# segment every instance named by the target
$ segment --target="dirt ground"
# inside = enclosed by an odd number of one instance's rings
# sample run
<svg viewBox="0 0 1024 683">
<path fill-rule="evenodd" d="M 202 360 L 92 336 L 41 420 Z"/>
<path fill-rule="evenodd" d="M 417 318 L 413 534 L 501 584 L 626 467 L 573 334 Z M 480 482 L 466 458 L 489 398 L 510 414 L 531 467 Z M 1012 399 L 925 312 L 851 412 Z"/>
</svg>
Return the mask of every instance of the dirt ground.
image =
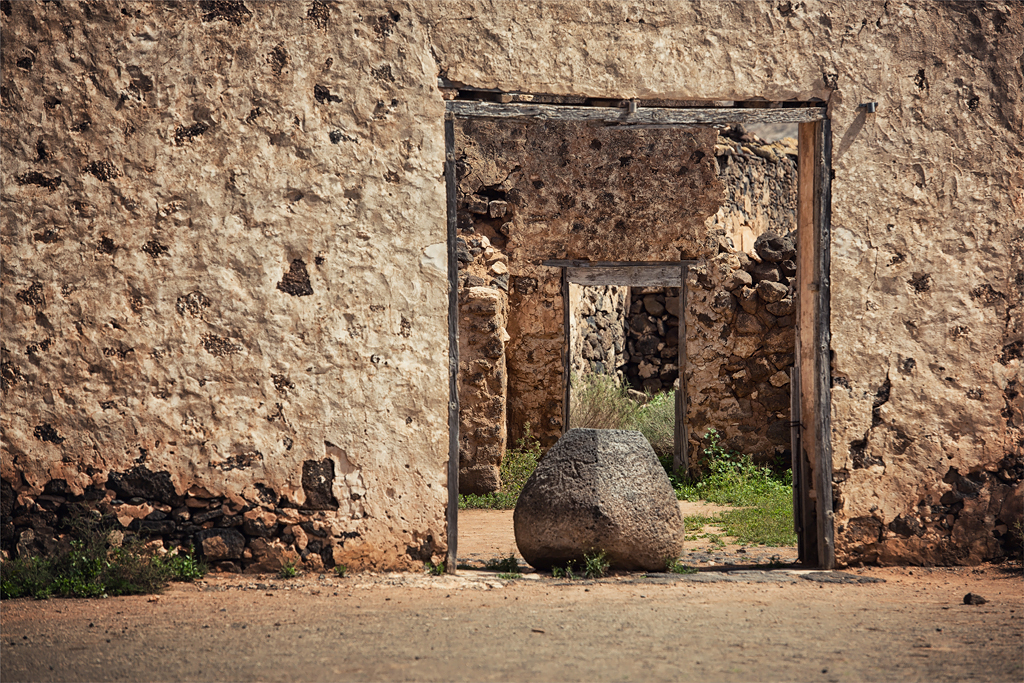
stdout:
<svg viewBox="0 0 1024 683">
<path fill-rule="evenodd" d="M 1024 680 L 1024 586 L 1019 563 L 969 568 L 866 568 L 824 573 L 790 568 L 753 570 L 739 565 L 703 564 L 696 575 L 622 573 L 597 581 L 564 581 L 531 572 L 514 581 L 501 580 L 492 572 L 463 569 L 455 577 L 406 574 L 307 575 L 288 580 L 265 576 L 215 575 L 193 585 L 175 584 L 162 595 L 92 600 L 4 601 L 0 607 L 0 677 L 4 681 L 433 681 L 537 680 L 542 681 L 1014 681 Z M 468 565 L 508 555 L 509 516 L 487 511 L 460 512 L 460 564 Z M 967 592 L 985 597 L 985 604 L 964 605 Z M 743 553 L 721 551 L 727 559 Z"/>
</svg>

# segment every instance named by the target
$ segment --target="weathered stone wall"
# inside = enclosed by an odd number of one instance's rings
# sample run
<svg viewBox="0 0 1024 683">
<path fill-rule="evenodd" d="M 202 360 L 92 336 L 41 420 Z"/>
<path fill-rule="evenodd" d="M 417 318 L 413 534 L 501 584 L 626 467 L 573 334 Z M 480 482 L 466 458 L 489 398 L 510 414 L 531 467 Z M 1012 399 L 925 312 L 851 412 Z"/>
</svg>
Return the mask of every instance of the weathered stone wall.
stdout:
<svg viewBox="0 0 1024 683">
<path fill-rule="evenodd" d="M 506 447 L 507 374 L 505 348 L 507 340 L 508 296 L 500 287 L 477 286 L 460 286 L 459 297 L 460 308 L 459 323 L 460 476 L 459 485 L 460 493 L 482 493 L 497 490 L 500 486 L 499 466 Z M 467 276 L 463 281 L 469 283 L 472 276 Z"/>
<path fill-rule="evenodd" d="M 157 501 L 157 493 L 115 483 L 141 465 L 187 500 L 228 500 L 273 515 L 327 499 L 326 521 L 329 556 L 345 563 L 400 567 L 443 552 L 447 405 L 443 107 L 436 76 L 478 87 L 614 98 L 825 102 L 832 127 L 831 352 L 836 547 L 840 561 L 971 563 L 1005 554 L 1006 529 L 1022 512 L 1024 283 L 1023 12 L 1017 4 L 751 1 L 642 4 L 463 1 L 439 3 L 314 2 L 86 3 L 0 2 L 2 151 L 2 464 L 5 527 L 71 500 L 104 492 Z M 704 226 L 683 221 L 632 242 L 602 223 L 576 237 L 569 228 L 587 213 L 578 208 L 524 224 L 510 289 L 510 311 L 526 296 L 556 302 L 559 286 L 528 246 L 537 235 L 554 234 L 566 256 L 600 258 L 624 244 L 624 257 L 657 260 L 700 255 L 686 245 Z M 540 304 L 532 320 L 509 320 L 509 334 L 533 341 L 509 354 L 557 359 L 561 306 Z M 693 192 L 680 182 L 682 208 L 698 203 L 707 185 L 695 181 Z M 539 194 L 553 209 L 570 188 L 537 176 L 555 192 Z M 521 396 L 509 410 L 520 417 L 536 411 L 540 401 Z M 626 170 L 603 175 L 610 188 L 630 188 Z M 325 459 L 333 462 L 332 498 L 313 492 L 329 479 Z M 571 193 L 593 198 L 593 172 Z M 857 105 L 877 101 L 876 114 Z"/>
<path fill-rule="evenodd" d="M 447 296 L 441 100 L 429 48 L 429 23 L 376 4 L 210 2 L 4 2 L 0 14 L 2 235 L 3 405 L 2 417 L 3 543 L 8 548 L 23 537 L 45 538 L 70 505 L 86 501 L 123 522 L 174 542 L 220 535 L 210 546 L 211 559 L 254 568 L 301 556 L 306 566 L 411 567 L 444 557 L 447 442 Z"/>
<path fill-rule="evenodd" d="M 797 156 L 797 141 L 790 136 L 769 144 L 738 126 L 731 126 L 720 132 L 715 151 L 721 181 L 725 189 L 723 206 L 708 221 L 709 228 L 721 228 L 738 250 L 752 254 L 754 242 L 758 236 L 766 232 L 783 235 L 796 229 L 797 188 L 796 162 Z"/>
<path fill-rule="evenodd" d="M 1004 553 L 1002 527 L 1021 514 L 1021 479 L 1014 468 L 1024 457 L 1020 345 L 1024 332 L 1020 292 L 1024 278 L 1024 154 L 1019 132 L 1024 121 L 1024 77 L 1019 57 L 1024 39 L 1024 14 L 1017 5 L 989 3 L 700 2 L 648 5 L 519 3 L 479 1 L 433 11 L 431 41 L 441 74 L 454 81 L 511 91 L 697 100 L 819 100 L 827 103 L 832 129 L 831 343 L 833 355 L 832 432 L 837 551 L 840 561 L 974 562 Z M 958 493 L 949 470 L 985 479 L 976 492 L 945 511 L 940 498 Z M 866 452 L 883 463 L 874 467 L 854 467 L 853 454 L 867 435 Z M 921 536 L 896 521 L 924 519 Z M 868 114 L 859 103 L 877 101 L 877 113 Z"/>
<path fill-rule="evenodd" d="M 795 289 L 795 249 L 791 239 L 766 233 L 757 239 L 752 255 L 727 249 L 690 271 L 686 311 L 688 414 L 690 453 L 701 453 L 701 439 L 711 427 L 721 433 L 724 447 L 754 456 L 756 462 L 768 462 L 790 450 L 790 369 L 794 363 Z"/>
<path fill-rule="evenodd" d="M 679 288 L 633 287 L 630 293 L 630 304 L 625 324 L 628 334 L 626 360 L 623 370 L 627 381 L 634 390 L 654 393 L 672 390 L 678 378 L 679 308 Z"/>
<path fill-rule="evenodd" d="M 585 286 L 569 283 L 570 306 L 570 323 L 569 327 L 571 368 L 574 378 L 579 378 L 587 374 L 599 374 L 617 377 L 620 368 L 625 365 L 626 340 L 624 322 L 628 308 L 629 286 Z"/>
<path fill-rule="evenodd" d="M 459 229 L 463 240 L 481 234 L 508 256 L 510 294 L 507 355 L 509 439 L 518 440 L 527 421 L 543 444 L 550 445 L 561 435 L 564 388 L 561 354 L 565 339 L 560 269 L 540 265 L 547 259 L 585 259 L 597 261 L 675 260 L 703 256 L 716 243 L 708 238 L 704 222 L 718 207 L 721 191 L 713 163 L 713 147 L 716 136 L 714 129 L 659 129 L 623 130 L 581 123 L 470 120 L 456 122 L 456 154 L 459 160 Z"/>
</svg>

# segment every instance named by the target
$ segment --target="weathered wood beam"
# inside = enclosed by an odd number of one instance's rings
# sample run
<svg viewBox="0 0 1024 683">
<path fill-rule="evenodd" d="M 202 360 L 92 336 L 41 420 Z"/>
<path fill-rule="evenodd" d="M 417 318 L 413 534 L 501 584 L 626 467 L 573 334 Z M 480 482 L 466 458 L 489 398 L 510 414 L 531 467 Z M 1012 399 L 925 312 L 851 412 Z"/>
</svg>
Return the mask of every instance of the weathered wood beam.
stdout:
<svg viewBox="0 0 1024 683">
<path fill-rule="evenodd" d="M 590 267 L 584 268 L 572 267 L 566 268 L 567 280 L 572 283 L 587 286 L 627 286 L 650 287 L 678 287 L 682 285 L 679 264 L 670 266 L 636 266 Z"/>
<path fill-rule="evenodd" d="M 542 261 L 540 265 L 549 267 L 596 268 L 641 267 L 691 266 L 696 265 L 701 262 L 695 260 L 673 261 L 590 261 L 581 259 L 567 260 L 552 259 Z"/>
<path fill-rule="evenodd" d="M 633 114 L 624 108 L 571 106 L 524 103 L 500 103 L 459 100 L 445 101 L 446 109 L 459 117 L 470 118 L 525 118 L 558 121 L 592 121 L 625 126 L 640 125 L 721 125 L 737 123 L 805 123 L 823 120 L 826 110 L 821 107 L 800 107 L 775 109 L 763 108 L 652 108 L 639 107 Z"/>
<path fill-rule="evenodd" d="M 446 115 L 444 123 L 445 135 L 445 168 L 447 215 L 448 304 L 449 397 L 448 416 L 449 438 L 449 456 L 447 473 L 448 498 L 446 515 L 447 521 L 447 548 L 446 568 L 449 573 L 455 573 L 457 566 L 459 473 L 459 404 L 458 383 L 459 349 L 458 319 L 459 315 L 458 298 L 458 263 L 456 251 L 457 237 L 457 185 L 455 177 L 455 148 L 454 116 Z"/>
</svg>

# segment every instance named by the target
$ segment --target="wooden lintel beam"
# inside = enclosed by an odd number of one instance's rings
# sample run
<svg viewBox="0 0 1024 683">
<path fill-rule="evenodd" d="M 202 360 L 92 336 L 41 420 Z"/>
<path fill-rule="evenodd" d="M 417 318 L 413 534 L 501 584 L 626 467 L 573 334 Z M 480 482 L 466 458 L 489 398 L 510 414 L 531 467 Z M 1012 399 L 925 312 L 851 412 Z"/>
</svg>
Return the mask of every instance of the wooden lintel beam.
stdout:
<svg viewBox="0 0 1024 683">
<path fill-rule="evenodd" d="M 802 107 L 771 109 L 763 108 L 668 108 L 640 107 L 631 113 L 625 108 L 595 107 L 522 103 L 501 103 L 460 100 L 445 101 L 446 109 L 459 117 L 476 118 L 528 118 L 544 120 L 579 121 L 590 121 L 627 126 L 636 125 L 723 125 L 737 123 L 806 123 L 824 120 L 826 110 L 822 107 Z"/>
<path fill-rule="evenodd" d="M 668 267 L 693 266 L 701 262 L 696 260 L 672 261 L 641 261 L 637 262 L 617 261 L 561 260 L 554 259 L 542 261 L 540 265 L 551 267 L 578 268 L 610 268 L 633 267 Z"/>
</svg>

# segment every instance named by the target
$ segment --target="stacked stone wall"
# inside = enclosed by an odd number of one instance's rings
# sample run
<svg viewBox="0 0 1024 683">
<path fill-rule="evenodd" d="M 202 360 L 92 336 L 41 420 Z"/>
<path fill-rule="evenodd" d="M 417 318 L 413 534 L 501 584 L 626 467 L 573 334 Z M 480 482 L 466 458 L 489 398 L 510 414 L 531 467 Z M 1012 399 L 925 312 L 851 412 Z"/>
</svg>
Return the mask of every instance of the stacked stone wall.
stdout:
<svg viewBox="0 0 1024 683">
<path fill-rule="evenodd" d="M 619 369 L 626 364 L 626 333 L 623 323 L 628 306 L 629 287 L 619 286 L 582 286 L 570 283 L 570 326 L 571 372 L 576 379 L 587 374 L 601 374 L 618 378 Z"/>
<path fill-rule="evenodd" d="M 727 249 L 689 272 L 686 312 L 688 360 L 687 369 L 688 405 L 687 421 L 690 428 L 690 453 L 701 453 L 701 439 L 711 427 L 721 432 L 725 448 L 753 455 L 757 461 L 766 462 L 790 450 L 790 402 L 789 371 L 794 361 L 795 306 L 795 248 L 791 238 L 766 233 L 757 240 L 753 255 Z"/>
<path fill-rule="evenodd" d="M 679 308 L 679 288 L 631 287 L 629 313 L 625 322 L 628 338 L 623 372 L 630 386 L 637 391 L 655 393 L 672 390 L 678 378 Z"/>
</svg>

